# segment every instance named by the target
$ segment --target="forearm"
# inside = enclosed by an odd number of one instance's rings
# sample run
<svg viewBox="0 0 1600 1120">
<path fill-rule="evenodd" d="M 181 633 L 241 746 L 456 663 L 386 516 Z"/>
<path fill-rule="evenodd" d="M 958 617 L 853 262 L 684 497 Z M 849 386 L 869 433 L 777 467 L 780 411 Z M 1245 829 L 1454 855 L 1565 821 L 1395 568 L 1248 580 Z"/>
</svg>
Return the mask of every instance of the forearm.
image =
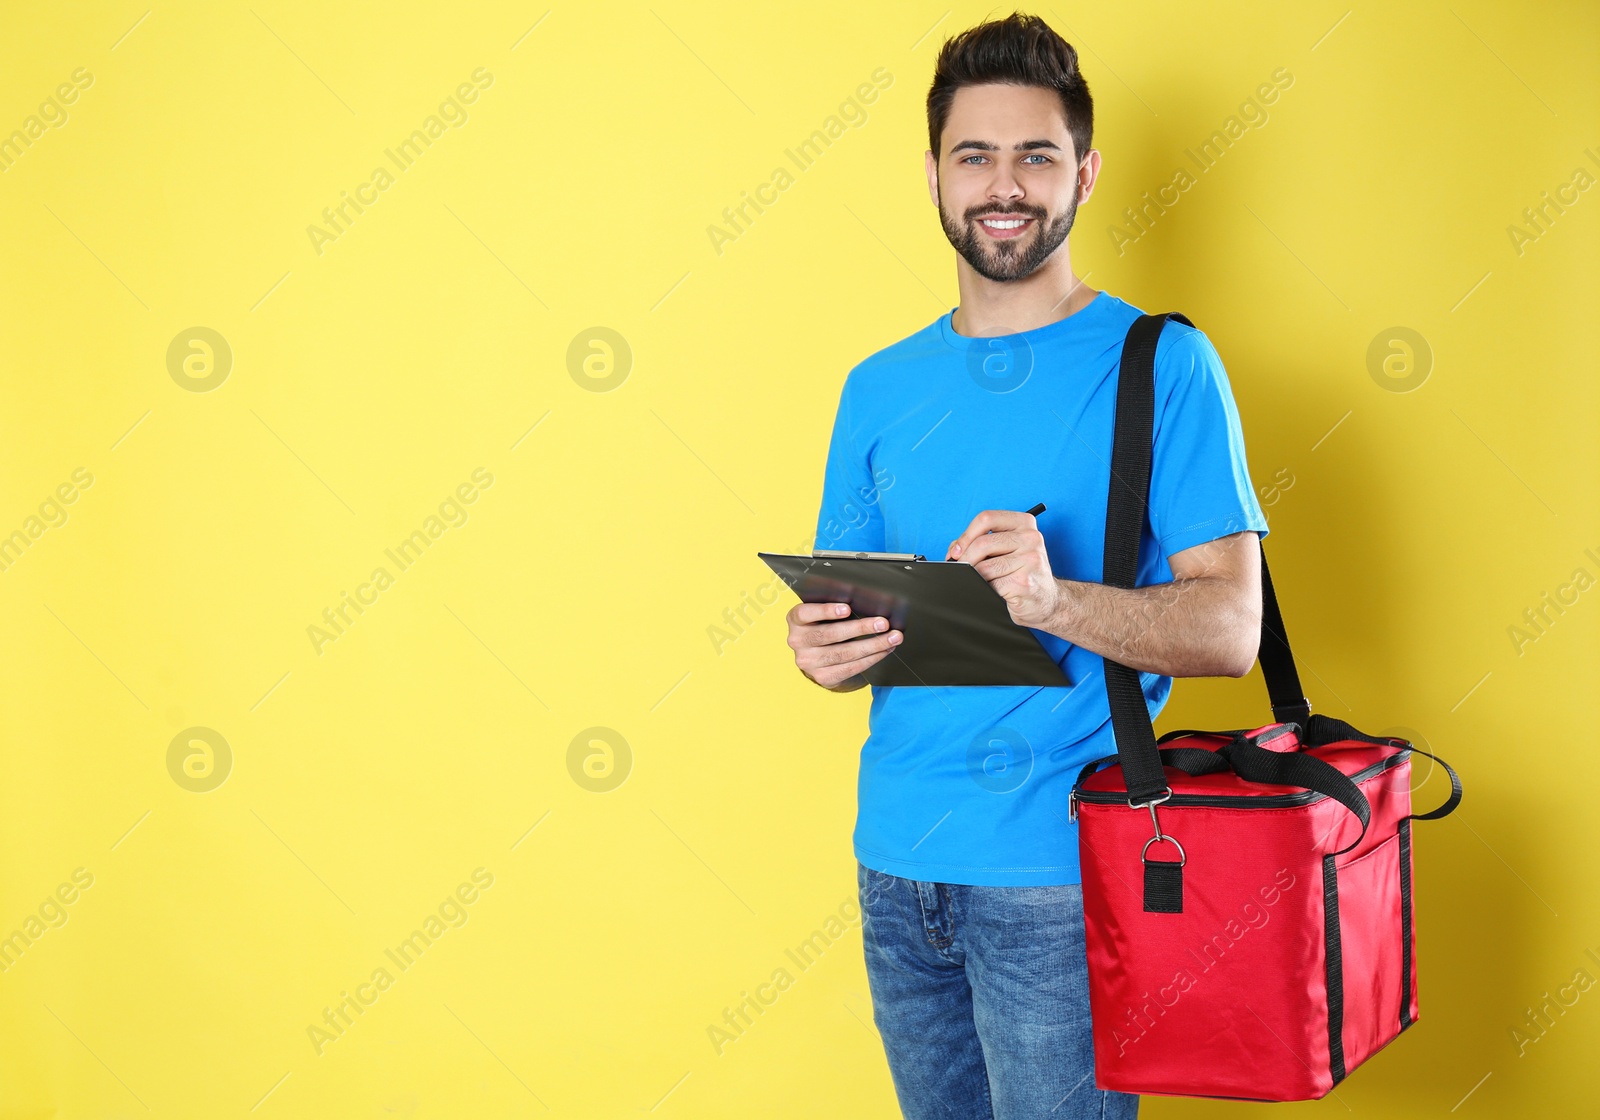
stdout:
<svg viewBox="0 0 1600 1120">
<path fill-rule="evenodd" d="M 1252 610 L 1227 580 L 1203 576 L 1126 590 L 1101 584 L 1058 579 L 1059 604 L 1049 623 L 1041 629 L 1133 669 L 1171 676 L 1244 676 L 1254 663 L 1260 634 L 1259 608 Z"/>
</svg>

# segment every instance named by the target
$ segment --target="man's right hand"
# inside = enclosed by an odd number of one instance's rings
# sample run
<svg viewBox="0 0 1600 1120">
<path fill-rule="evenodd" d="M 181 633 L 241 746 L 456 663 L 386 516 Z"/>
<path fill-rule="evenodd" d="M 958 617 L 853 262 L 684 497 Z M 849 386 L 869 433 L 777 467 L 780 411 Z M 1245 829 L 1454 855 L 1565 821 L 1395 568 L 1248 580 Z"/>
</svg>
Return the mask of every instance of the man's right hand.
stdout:
<svg viewBox="0 0 1600 1120">
<path fill-rule="evenodd" d="M 904 636 L 901 631 L 889 629 L 888 619 L 881 617 L 848 619 L 849 605 L 841 603 L 799 603 L 786 616 L 789 629 L 788 643 L 795 652 L 796 663 L 801 672 L 818 685 L 836 691 L 854 691 L 866 684 L 860 674 L 889 654 Z"/>
</svg>

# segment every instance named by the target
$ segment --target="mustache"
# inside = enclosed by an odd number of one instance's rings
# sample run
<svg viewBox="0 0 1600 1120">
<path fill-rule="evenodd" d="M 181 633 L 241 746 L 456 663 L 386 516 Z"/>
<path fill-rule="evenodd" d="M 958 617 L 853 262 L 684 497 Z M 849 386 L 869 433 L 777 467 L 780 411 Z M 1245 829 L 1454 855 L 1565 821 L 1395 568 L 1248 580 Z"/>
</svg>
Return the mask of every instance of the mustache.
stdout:
<svg viewBox="0 0 1600 1120">
<path fill-rule="evenodd" d="M 1027 217 L 1037 219 L 1043 219 L 1047 212 L 1042 209 L 1023 208 L 1009 209 L 999 209 L 992 207 L 973 208 L 965 214 L 965 219 L 970 222 L 986 216 L 1008 216 Z"/>
</svg>

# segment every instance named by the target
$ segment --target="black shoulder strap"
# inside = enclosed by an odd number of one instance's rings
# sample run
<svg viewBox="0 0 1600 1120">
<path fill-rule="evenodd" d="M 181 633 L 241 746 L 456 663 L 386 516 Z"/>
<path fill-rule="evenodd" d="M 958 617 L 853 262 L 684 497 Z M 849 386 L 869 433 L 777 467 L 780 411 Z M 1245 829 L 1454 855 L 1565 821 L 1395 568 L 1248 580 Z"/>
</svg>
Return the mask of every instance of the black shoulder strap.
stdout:
<svg viewBox="0 0 1600 1120">
<path fill-rule="evenodd" d="M 1261 577 L 1263 600 L 1262 625 L 1258 653 L 1275 721 L 1282 723 L 1294 722 L 1305 725 L 1312 710 L 1300 681 L 1270 574 L 1263 545 L 1261 549 Z"/>
<path fill-rule="evenodd" d="M 1127 333 L 1119 371 L 1102 577 L 1106 585 L 1130 589 L 1135 586 L 1140 538 L 1146 520 L 1152 455 L 1154 404 L 1154 357 L 1162 328 L 1169 318 L 1193 326 L 1185 316 L 1173 312 L 1138 317 Z M 1131 804 L 1138 805 L 1169 793 L 1137 671 L 1106 658 L 1105 669 L 1106 687 L 1120 764 Z M 1263 550 L 1261 564 L 1263 607 L 1259 657 L 1276 721 L 1306 723 L 1311 706 L 1304 697 Z"/>
</svg>

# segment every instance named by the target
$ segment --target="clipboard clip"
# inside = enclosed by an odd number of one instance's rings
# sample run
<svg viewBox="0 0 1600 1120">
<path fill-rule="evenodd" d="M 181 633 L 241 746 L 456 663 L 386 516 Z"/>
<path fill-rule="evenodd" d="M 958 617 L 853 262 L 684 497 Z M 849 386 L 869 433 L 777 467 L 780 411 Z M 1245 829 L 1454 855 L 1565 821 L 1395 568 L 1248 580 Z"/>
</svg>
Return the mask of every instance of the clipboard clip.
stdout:
<svg viewBox="0 0 1600 1120">
<path fill-rule="evenodd" d="M 872 552 L 841 550 L 813 549 L 811 554 L 813 558 L 869 559 L 874 560 L 907 561 L 925 561 L 926 557 L 922 554 L 908 553 Z"/>
</svg>

